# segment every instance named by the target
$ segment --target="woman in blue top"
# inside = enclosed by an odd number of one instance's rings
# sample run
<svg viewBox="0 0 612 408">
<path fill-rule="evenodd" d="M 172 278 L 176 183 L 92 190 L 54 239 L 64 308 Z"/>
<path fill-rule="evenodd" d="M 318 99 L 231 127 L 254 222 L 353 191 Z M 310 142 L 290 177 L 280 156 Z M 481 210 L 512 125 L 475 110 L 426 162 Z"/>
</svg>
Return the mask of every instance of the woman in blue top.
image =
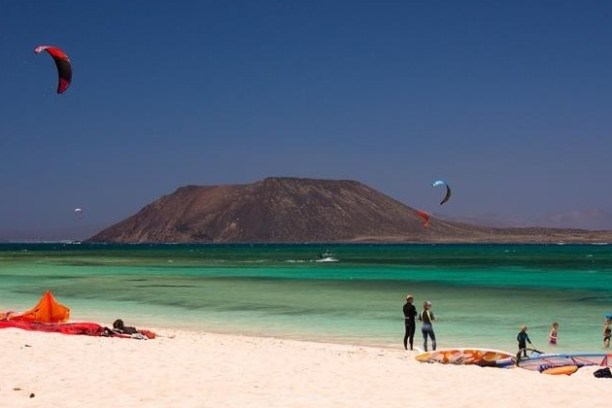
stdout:
<svg viewBox="0 0 612 408">
<path fill-rule="evenodd" d="M 432 339 L 432 350 L 436 351 L 436 340 L 435 335 L 432 324 L 435 319 L 432 311 L 431 310 L 432 303 L 429 301 L 424 302 L 422 313 L 419 314 L 419 320 L 422 321 L 422 332 L 424 339 L 424 351 L 428 351 L 427 343 L 428 341 L 428 336 Z"/>
</svg>

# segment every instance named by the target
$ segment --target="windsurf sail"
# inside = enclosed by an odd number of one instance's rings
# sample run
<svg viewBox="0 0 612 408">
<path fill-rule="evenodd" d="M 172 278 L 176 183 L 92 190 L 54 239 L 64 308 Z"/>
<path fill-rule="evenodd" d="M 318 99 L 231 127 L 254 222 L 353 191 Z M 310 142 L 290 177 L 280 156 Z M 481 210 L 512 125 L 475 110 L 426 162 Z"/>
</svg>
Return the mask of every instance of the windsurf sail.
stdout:
<svg viewBox="0 0 612 408">
<path fill-rule="evenodd" d="M 574 365 L 579 367 L 588 366 L 603 366 L 612 367 L 612 354 L 600 353 L 568 353 L 566 354 L 536 354 L 525 359 L 521 359 L 518 363 L 519 367 L 531 370 L 542 372 L 548 369 L 559 367 Z"/>
</svg>

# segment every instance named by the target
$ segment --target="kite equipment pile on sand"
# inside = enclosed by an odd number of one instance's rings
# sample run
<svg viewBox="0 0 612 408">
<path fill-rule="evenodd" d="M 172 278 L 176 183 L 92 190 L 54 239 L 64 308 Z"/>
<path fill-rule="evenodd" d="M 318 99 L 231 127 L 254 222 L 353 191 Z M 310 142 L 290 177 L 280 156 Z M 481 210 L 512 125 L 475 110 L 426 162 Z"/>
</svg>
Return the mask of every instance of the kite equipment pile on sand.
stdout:
<svg viewBox="0 0 612 408">
<path fill-rule="evenodd" d="M 149 330 L 138 330 L 134 333 L 127 333 L 120 330 L 108 328 L 92 322 L 68 322 L 70 314 L 70 308 L 58 302 L 50 291 L 47 291 L 41 298 L 39 302 L 32 308 L 22 313 L 16 313 L 11 311 L 5 312 L 0 312 L 0 328 L 17 328 L 25 330 L 51 332 L 56 332 L 65 334 L 99 336 L 144 339 L 152 339 L 156 337 L 155 333 Z"/>
</svg>

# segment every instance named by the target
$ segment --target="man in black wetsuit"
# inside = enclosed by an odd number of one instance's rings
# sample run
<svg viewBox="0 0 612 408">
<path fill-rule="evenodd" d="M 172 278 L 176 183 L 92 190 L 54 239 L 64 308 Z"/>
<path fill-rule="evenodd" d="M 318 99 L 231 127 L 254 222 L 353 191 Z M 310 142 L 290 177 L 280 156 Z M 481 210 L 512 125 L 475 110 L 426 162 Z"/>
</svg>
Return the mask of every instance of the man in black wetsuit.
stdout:
<svg viewBox="0 0 612 408">
<path fill-rule="evenodd" d="M 413 296 L 409 294 L 406 297 L 406 302 L 403 307 L 403 311 L 405 320 L 405 335 L 403 341 L 404 347 L 406 351 L 407 349 L 409 339 L 410 350 L 413 350 L 413 340 L 415 332 L 415 318 L 417 314 L 416 308 L 413 304 Z"/>
</svg>

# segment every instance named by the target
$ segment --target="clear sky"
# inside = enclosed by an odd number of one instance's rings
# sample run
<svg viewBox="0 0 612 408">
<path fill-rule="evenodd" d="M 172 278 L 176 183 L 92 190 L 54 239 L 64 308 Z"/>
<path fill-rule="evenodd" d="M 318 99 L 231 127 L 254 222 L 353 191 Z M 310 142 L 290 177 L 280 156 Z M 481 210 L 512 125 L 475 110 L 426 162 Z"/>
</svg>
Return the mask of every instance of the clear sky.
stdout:
<svg viewBox="0 0 612 408">
<path fill-rule="evenodd" d="M 82 239 L 133 214 L 147 204 L 181 186 L 249 183 L 271 176 L 286 176 L 358 180 L 411 206 L 445 216 L 515 225 L 531 224 L 612 229 L 612 2 L 606 1 L 316 1 L 4 1 L 0 2 L 0 153 L 0 239 Z M 35 55 L 32 49 L 41 44 L 58 45 L 72 58 L 73 83 L 65 94 L 56 95 L 57 73 L 48 54 Z M 445 179 L 453 188 L 453 198 L 443 206 L 438 205 L 443 190 L 430 186 L 435 179 Z M 76 207 L 83 208 L 83 217 L 74 216 Z"/>
</svg>

